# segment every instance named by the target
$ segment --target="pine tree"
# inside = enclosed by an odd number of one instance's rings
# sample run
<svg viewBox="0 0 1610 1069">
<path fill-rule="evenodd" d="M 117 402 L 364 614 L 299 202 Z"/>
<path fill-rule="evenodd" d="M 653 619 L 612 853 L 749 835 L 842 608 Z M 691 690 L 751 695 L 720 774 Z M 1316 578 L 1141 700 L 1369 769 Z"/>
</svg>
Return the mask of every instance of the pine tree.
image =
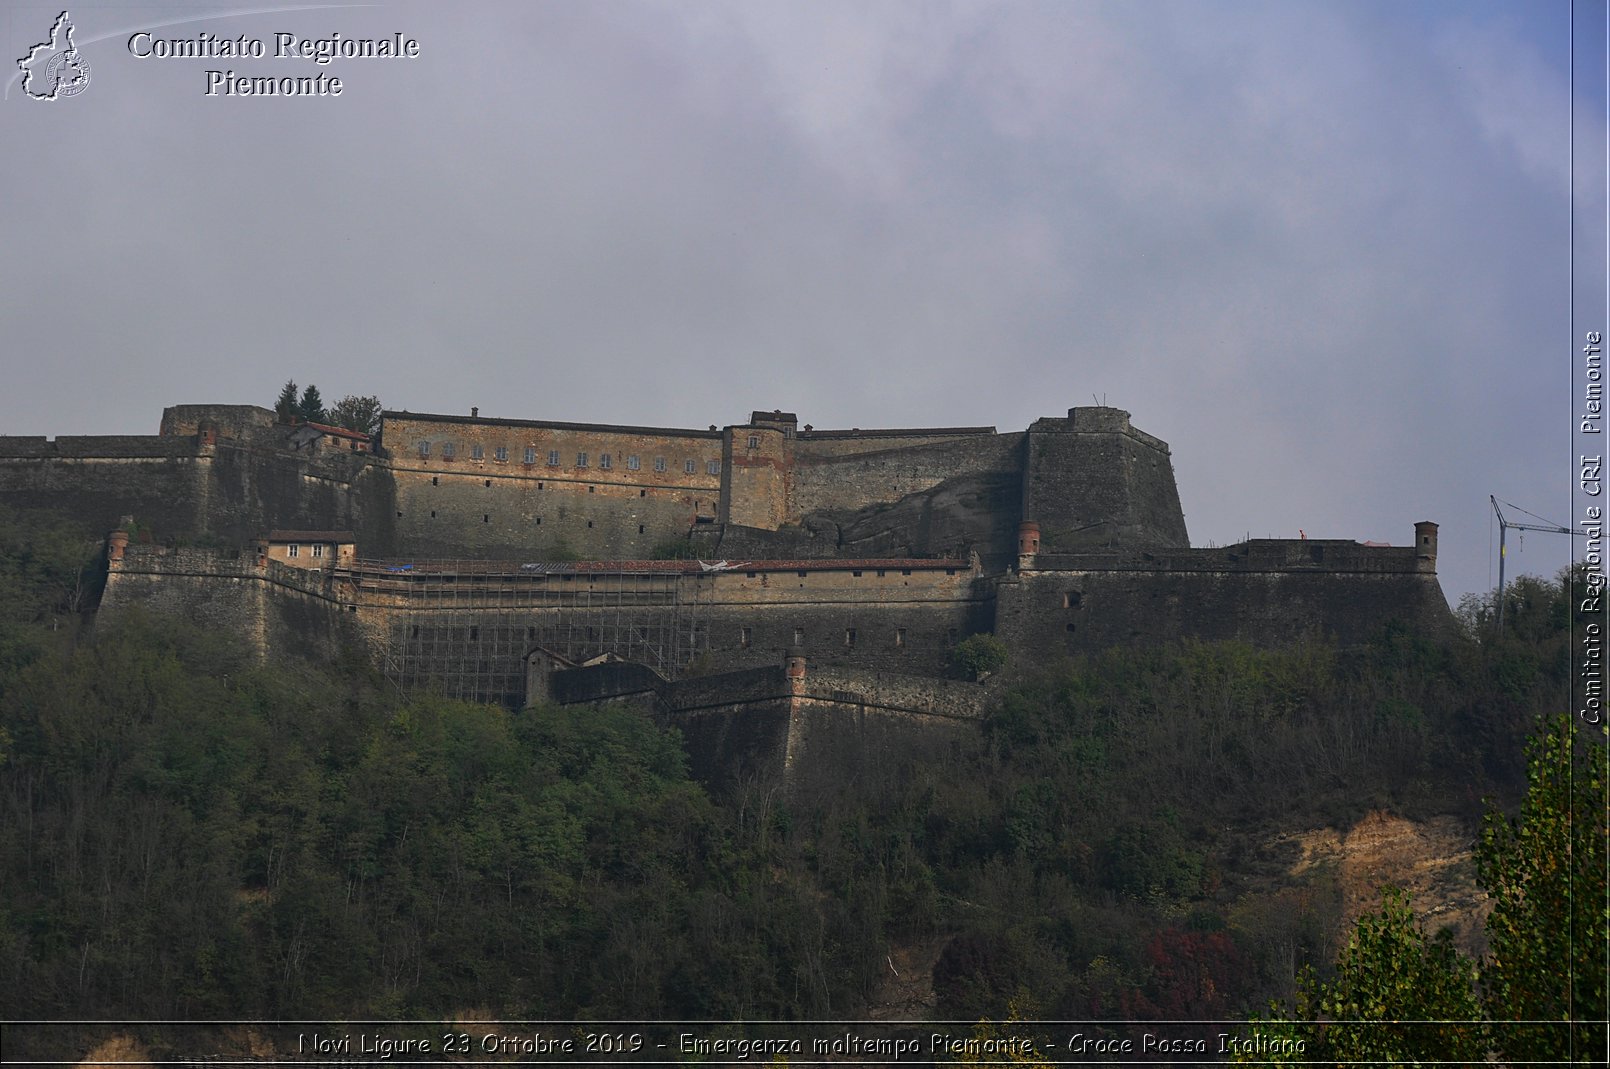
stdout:
<svg viewBox="0 0 1610 1069">
<path fill-rule="evenodd" d="M 280 422 L 289 422 L 298 415 L 298 401 L 297 386 L 294 381 L 288 381 L 283 387 L 275 404 L 275 413 Z"/>
<path fill-rule="evenodd" d="M 297 406 L 297 413 L 304 422 L 312 422 L 323 423 L 326 419 L 326 414 L 317 386 L 309 384 L 305 389 Z"/>
</svg>

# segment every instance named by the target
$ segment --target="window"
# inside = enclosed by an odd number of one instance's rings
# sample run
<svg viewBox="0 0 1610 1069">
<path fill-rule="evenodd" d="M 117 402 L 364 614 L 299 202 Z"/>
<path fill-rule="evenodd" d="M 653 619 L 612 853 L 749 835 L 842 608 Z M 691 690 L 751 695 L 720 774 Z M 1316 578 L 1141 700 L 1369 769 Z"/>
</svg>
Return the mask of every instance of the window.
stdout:
<svg viewBox="0 0 1610 1069">
<path fill-rule="evenodd" d="M 588 454 L 585 452 L 578 452 L 575 466 L 578 468 L 584 468 L 588 466 Z"/>
<path fill-rule="evenodd" d="M 431 449 L 429 441 L 423 441 L 419 443 L 419 456 L 422 458 L 428 458 L 430 455 Z"/>
<path fill-rule="evenodd" d="M 525 464 L 530 465 L 534 464 L 536 459 L 536 451 L 534 447 L 529 446 L 524 449 L 523 459 Z"/>
<path fill-rule="evenodd" d="M 656 457 L 654 461 L 654 470 L 657 472 L 665 472 L 667 469 L 667 463 L 664 457 Z"/>
<path fill-rule="evenodd" d="M 640 535 L 645 533 L 645 525 L 640 524 L 638 527 L 638 532 Z"/>
<path fill-rule="evenodd" d="M 489 489 L 492 484 L 490 479 L 485 479 L 487 480 L 483 480 L 483 486 Z"/>
<path fill-rule="evenodd" d="M 706 468 L 709 475 L 718 475 L 720 472 L 720 461 L 716 460 L 711 460 L 707 462 Z"/>
<path fill-rule="evenodd" d="M 596 493 L 596 485 L 588 485 L 588 493 Z"/>
<path fill-rule="evenodd" d="M 456 452 L 456 447 L 454 443 L 449 442 L 442 445 L 441 452 L 443 459 L 453 459 Z"/>
<path fill-rule="evenodd" d="M 471 456 L 472 460 L 480 461 L 484 459 L 484 447 L 479 443 L 471 445 Z"/>
<path fill-rule="evenodd" d="M 852 570 L 852 577 L 858 578 L 862 577 L 863 573 L 861 570 Z"/>
<path fill-rule="evenodd" d="M 439 485 L 439 476 L 432 476 L 432 485 L 435 486 Z"/>
<path fill-rule="evenodd" d="M 752 631 L 750 627 L 741 627 L 740 642 L 741 647 L 747 649 L 751 647 L 752 635 Z"/>
<path fill-rule="evenodd" d="M 793 631 L 793 645 L 800 646 L 804 644 L 804 629 L 796 627 Z"/>
<path fill-rule="evenodd" d="M 759 439 L 758 435 L 749 435 L 747 441 L 747 447 L 751 450 L 759 449 Z"/>
<path fill-rule="evenodd" d="M 806 570 L 798 570 L 797 574 L 799 578 L 806 578 L 808 574 Z"/>
<path fill-rule="evenodd" d="M 685 474 L 693 474 L 696 470 L 696 461 L 692 459 L 687 459 L 684 464 Z"/>
<path fill-rule="evenodd" d="M 560 454 L 558 450 L 550 450 L 548 453 L 548 459 L 547 461 L 549 466 L 560 466 Z"/>
<path fill-rule="evenodd" d="M 323 558 L 325 545 L 321 543 L 312 544 L 311 551 L 311 556 L 314 558 Z"/>
<path fill-rule="evenodd" d="M 612 466 L 612 455 L 606 453 L 601 455 L 599 461 L 600 468 L 605 469 L 610 469 Z"/>
<path fill-rule="evenodd" d="M 895 643 L 896 647 L 904 647 L 906 644 L 906 628 L 896 628 Z"/>
<path fill-rule="evenodd" d="M 857 630 L 852 628 L 845 631 L 845 647 L 852 648 L 856 645 Z"/>
<path fill-rule="evenodd" d="M 508 452 L 506 446 L 496 446 L 494 456 L 496 461 L 501 462 L 506 462 L 508 458 Z"/>
<path fill-rule="evenodd" d="M 287 546 L 287 556 L 290 558 L 297 558 L 299 555 L 300 546 L 294 543 Z"/>
<path fill-rule="evenodd" d="M 626 462 L 627 470 L 640 470 L 640 458 L 636 455 L 628 455 Z"/>
</svg>

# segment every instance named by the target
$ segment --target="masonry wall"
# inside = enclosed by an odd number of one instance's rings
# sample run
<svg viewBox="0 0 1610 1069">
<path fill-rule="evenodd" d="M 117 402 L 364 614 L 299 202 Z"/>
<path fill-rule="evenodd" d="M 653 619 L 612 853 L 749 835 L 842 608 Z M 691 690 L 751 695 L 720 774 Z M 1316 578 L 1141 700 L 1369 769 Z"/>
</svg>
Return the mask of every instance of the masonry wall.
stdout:
<svg viewBox="0 0 1610 1069">
<path fill-rule="evenodd" d="M 970 433 L 910 438 L 891 436 L 843 439 L 799 438 L 794 441 L 795 470 L 789 518 L 794 519 L 817 512 L 852 511 L 874 505 L 894 503 L 904 496 L 930 490 L 946 480 L 971 475 L 1015 476 L 1021 468 L 1021 434 Z"/>
<path fill-rule="evenodd" d="M 1435 633 L 1449 625 L 1449 609 L 1434 574 L 1399 570 L 1343 571 L 1314 569 L 1306 571 L 1203 570 L 1182 571 L 1090 570 L 1042 571 L 1004 579 L 997 589 L 996 633 L 1008 643 L 1015 659 L 1029 663 L 1121 645 L 1157 645 L 1192 639 L 1205 641 L 1238 640 L 1266 647 L 1315 635 L 1354 645 L 1375 639 L 1393 619 Z"/>
<path fill-rule="evenodd" d="M 176 405 L 164 409 L 159 430 L 160 436 L 195 437 L 203 423 L 210 424 L 220 437 L 245 441 L 270 436 L 276 417 L 274 411 L 251 405 Z"/>
<path fill-rule="evenodd" d="M 110 564 L 108 578 L 95 626 L 112 628 L 127 623 L 135 609 L 144 610 L 158 626 L 164 617 L 183 619 L 215 633 L 240 636 L 260 657 L 287 655 L 314 660 L 327 659 L 349 645 L 369 651 L 364 639 L 343 616 L 340 607 L 324 595 L 321 575 L 272 562 L 260 569 L 251 554 L 130 545 L 123 561 Z"/>
<path fill-rule="evenodd" d="M 1043 549 L 1051 553 L 1114 546 L 1185 547 L 1189 543 L 1168 448 L 1161 440 L 1132 428 L 1127 411 L 1109 408 L 1074 408 L 1067 419 L 1038 419 L 1027 432 L 1022 517 L 1040 524 Z"/>
<path fill-rule="evenodd" d="M 109 530 L 125 515 L 135 515 L 159 533 L 186 534 L 206 529 L 210 457 L 203 456 L 194 440 L 151 436 L 62 436 L 52 440 L 41 437 L 0 437 L 0 500 L 15 508 L 52 510 L 72 518 L 88 532 L 99 534 Z"/>
<path fill-rule="evenodd" d="M 376 525 L 364 522 L 363 490 L 375 484 L 367 475 L 369 458 L 357 454 L 291 455 L 268 444 L 252 445 L 231 440 L 203 446 L 192 436 L 62 436 L 55 439 L 0 437 L 0 499 L 16 508 L 53 510 L 98 533 L 109 530 L 125 516 L 132 516 L 160 540 L 193 540 L 206 536 L 241 545 L 271 528 L 374 530 Z M 377 503 L 387 500 L 383 492 L 375 496 Z"/>
<path fill-rule="evenodd" d="M 722 434 L 715 432 L 386 414 L 381 432 L 394 484 L 392 519 L 397 551 L 422 557 L 542 559 L 642 559 L 668 540 L 685 538 L 694 524 L 716 521 L 721 490 Z"/>
<path fill-rule="evenodd" d="M 783 431 L 770 427 L 745 426 L 731 428 L 724 434 L 720 518 L 722 523 L 775 531 L 788 520 L 793 478 L 793 444 Z"/>
</svg>

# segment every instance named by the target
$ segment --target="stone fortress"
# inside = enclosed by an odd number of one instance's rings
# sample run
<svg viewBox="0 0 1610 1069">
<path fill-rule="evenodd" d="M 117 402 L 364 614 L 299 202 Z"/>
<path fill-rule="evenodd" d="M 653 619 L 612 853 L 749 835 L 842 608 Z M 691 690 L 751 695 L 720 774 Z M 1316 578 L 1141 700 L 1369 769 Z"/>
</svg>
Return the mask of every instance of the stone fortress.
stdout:
<svg viewBox="0 0 1610 1069">
<path fill-rule="evenodd" d="M 287 426 L 253 405 L 169 407 L 156 436 L 0 438 L 0 499 L 22 508 L 49 507 L 112 532 L 103 618 L 140 603 L 246 633 L 259 647 L 315 654 L 356 644 L 400 687 L 437 686 L 454 696 L 502 702 L 636 700 L 684 730 L 698 771 L 715 778 L 737 769 L 855 767 L 891 732 L 912 739 L 911 726 L 966 722 L 982 714 L 990 688 L 949 678 L 952 647 L 977 632 L 1000 636 L 1019 668 L 1113 645 L 1232 638 L 1273 645 L 1310 632 L 1351 644 L 1369 640 L 1392 620 L 1432 630 L 1446 625 L 1449 610 L 1436 580 L 1436 524 L 1415 523 L 1411 546 L 1376 546 L 1345 540 L 1255 540 L 1220 548 L 1190 548 L 1167 445 L 1112 407 L 1080 407 L 1006 434 L 991 427 L 819 430 L 782 411 L 754 412 L 746 423 L 701 431 L 385 411 L 376 439 L 317 425 Z"/>
</svg>

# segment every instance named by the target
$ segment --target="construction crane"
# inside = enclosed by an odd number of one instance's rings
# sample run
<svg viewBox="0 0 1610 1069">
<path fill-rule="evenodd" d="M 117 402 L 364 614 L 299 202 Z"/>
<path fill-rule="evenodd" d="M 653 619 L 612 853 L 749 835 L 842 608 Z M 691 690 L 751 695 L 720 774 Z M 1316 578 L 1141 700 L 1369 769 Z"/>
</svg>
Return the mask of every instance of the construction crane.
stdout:
<svg viewBox="0 0 1610 1069">
<path fill-rule="evenodd" d="M 1500 530 L 1499 549 L 1499 568 L 1497 606 L 1497 630 L 1501 636 L 1503 628 L 1504 608 L 1503 592 L 1505 584 L 1505 559 L 1506 555 L 1505 536 L 1508 528 L 1586 537 L 1587 533 L 1555 524 L 1532 524 L 1511 521 L 1506 518 L 1495 496 L 1490 495 L 1490 500 L 1498 521 Z M 1538 519 L 1543 519 L 1511 503 L 1506 503 L 1513 509 Z"/>
</svg>

